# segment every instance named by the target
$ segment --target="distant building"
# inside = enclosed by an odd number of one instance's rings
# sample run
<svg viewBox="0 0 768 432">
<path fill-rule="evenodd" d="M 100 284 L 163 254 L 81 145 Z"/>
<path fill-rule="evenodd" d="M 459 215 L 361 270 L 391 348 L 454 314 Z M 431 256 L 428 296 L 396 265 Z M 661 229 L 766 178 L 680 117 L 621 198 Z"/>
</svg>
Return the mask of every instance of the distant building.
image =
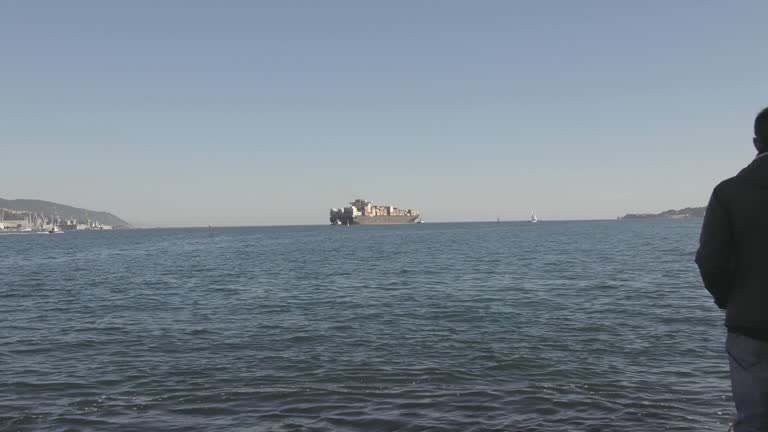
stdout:
<svg viewBox="0 0 768 432">
<path fill-rule="evenodd" d="M 30 212 L 23 212 L 5 209 L 0 209 L 0 225 L 2 225 L 2 229 L 21 229 L 32 228 L 38 226 L 39 217 L 37 214 Z"/>
</svg>

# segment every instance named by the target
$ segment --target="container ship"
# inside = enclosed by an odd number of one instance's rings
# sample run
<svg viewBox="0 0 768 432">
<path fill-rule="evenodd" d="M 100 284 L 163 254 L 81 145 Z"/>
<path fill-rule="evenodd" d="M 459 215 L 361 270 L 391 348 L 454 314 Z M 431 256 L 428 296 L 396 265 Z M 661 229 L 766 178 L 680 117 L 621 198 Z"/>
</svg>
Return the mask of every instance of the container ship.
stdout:
<svg viewBox="0 0 768 432">
<path fill-rule="evenodd" d="M 362 199 L 355 199 L 350 206 L 342 208 L 335 208 L 330 210 L 330 222 L 334 225 L 378 225 L 419 223 L 421 220 L 418 211 L 411 209 L 402 209 L 392 206 L 378 206 L 374 205 L 369 201 Z"/>
</svg>

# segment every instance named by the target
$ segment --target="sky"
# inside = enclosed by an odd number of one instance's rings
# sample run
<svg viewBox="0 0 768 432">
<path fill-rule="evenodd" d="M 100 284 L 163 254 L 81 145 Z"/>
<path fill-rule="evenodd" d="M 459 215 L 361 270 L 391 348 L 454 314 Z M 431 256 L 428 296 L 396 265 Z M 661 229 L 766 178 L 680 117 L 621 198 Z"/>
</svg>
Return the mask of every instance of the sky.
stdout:
<svg viewBox="0 0 768 432">
<path fill-rule="evenodd" d="M 705 204 L 716 182 L 737 173 L 755 155 L 751 145 L 753 116 L 768 104 L 767 1 L 654 0 L 642 2 L 594 1 L 331 1 L 40 1 L 0 2 L 0 197 L 42 199 L 112 213 L 141 226 L 325 224 L 329 208 L 343 206 L 356 197 L 420 210 L 426 221 L 525 220 L 534 208 L 541 219 L 598 219 Z"/>
</svg>

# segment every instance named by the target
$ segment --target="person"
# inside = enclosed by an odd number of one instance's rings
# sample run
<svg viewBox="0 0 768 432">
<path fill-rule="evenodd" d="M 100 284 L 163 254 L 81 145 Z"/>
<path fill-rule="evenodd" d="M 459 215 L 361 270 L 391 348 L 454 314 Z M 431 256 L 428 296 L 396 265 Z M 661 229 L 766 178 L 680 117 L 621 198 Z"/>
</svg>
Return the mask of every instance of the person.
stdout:
<svg viewBox="0 0 768 432">
<path fill-rule="evenodd" d="M 747 432 L 768 431 L 768 107 L 755 116 L 753 144 L 758 154 L 754 160 L 736 176 L 722 182 L 714 188 L 705 215 L 696 260 L 704 285 L 719 308 L 725 310 L 725 324 L 727 328 L 726 349 L 729 359 L 733 398 L 737 413 L 733 428 L 734 432 Z"/>
</svg>

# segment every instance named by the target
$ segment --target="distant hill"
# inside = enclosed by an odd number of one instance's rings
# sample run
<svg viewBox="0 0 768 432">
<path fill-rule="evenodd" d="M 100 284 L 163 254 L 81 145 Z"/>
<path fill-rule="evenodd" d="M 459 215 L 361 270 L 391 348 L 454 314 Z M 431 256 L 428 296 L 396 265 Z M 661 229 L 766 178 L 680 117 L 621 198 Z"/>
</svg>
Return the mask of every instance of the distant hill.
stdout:
<svg viewBox="0 0 768 432">
<path fill-rule="evenodd" d="M 678 210 L 669 210 L 656 214 L 627 214 L 620 219 L 641 219 L 664 218 L 670 219 L 687 218 L 699 218 L 704 217 L 706 211 L 706 207 L 696 207 L 692 208 L 691 207 Z"/>
<path fill-rule="evenodd" d="M 11 210 L 32 212 L 44 215 L 47 217 L 56 216 L 61 219 L 76 219 L 80 221 L 85 221 L 90 220 L 115 227 L 130 227 L 129 223 L 110 213 L 101 211 L 97 211 L 74 207 L 47 201 L 23 199 L 9 200 L 0 198 L 0 207 Z"/>
</svg>

